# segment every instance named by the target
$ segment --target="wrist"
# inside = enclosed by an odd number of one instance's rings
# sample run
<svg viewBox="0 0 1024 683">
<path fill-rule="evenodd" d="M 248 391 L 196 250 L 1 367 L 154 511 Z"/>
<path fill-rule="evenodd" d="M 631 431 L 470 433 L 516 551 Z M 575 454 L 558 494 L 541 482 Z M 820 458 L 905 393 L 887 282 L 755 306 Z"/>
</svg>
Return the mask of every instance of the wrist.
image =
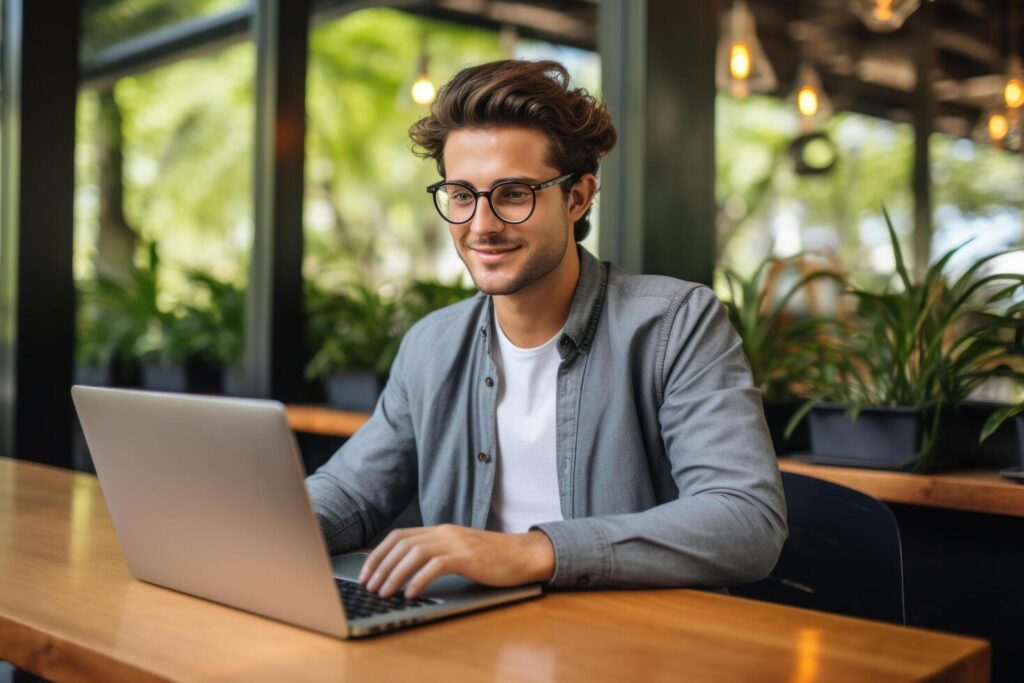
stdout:
<svg viewBox="0 0 1024 683">
<path fill-rule="evenodd" d="M 528 581 L 546 583 L 553 577 L 555 569 L 555 557 L 553 544 L 547 535 L 542 531 L 535 529 L 525 533 L 526 548 L 527 566 Z"/>
</svg>

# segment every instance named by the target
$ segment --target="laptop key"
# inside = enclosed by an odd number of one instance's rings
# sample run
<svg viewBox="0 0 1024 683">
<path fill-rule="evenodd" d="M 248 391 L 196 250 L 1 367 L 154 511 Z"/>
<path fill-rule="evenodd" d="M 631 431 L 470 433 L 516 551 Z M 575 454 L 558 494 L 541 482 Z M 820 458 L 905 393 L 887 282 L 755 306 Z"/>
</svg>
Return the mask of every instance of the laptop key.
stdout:
<svg viewBox="0 0 1024 683">
<path fill-rule="evenodd" d="M 419 597 L 412 599 L 407 599 L 402 591 L 389 598 L 382 598 L 368 591 L 361 585 L 351 581 L 336 579 L 340 594 L 342 598 L 346 613 L 349 618 L 360 618 L 400 611 L 410 608 L 438 604 L 437 600 Z"/>
</svg>

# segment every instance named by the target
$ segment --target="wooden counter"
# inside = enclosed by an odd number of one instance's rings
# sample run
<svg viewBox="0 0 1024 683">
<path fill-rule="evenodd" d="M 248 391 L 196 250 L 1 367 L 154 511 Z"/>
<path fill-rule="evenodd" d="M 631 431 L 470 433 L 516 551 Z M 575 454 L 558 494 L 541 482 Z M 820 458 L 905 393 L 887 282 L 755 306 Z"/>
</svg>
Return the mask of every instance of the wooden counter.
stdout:
<svg viewBox="0 0 1024 683">
<path fill-rule="evenodd" d="M 0 458 L 0 658 L 56 681 L 164 680 L 269 681 L 415 680 L 420 681 L 664 681 L 685 679 L 705 681 L 988 681 L 990 649 L 985 641 L 765 604 L 693 590 L 606 591 L 564 593 L 365 640 L 341 641 L 137 581 L 127 572 L 95 477 Z"/>
<path fill-rule="evenodd" d="M 965 470 L 926 474 L 915 474 L 858 468 L 817 465 L 784 456 L 778 461 L 781 470 L 825 479 L 864 492 L 883 501 L 947 509 L 1024 517 L 1024 486 L 1000 477 L 997 472 L 988 470 Z"/>
<path fill-rule="evenodd" d="M 321 435 L 342 437 L 346 438 L 352 436 L 370 417 L 369 413 L 343 411 L 324 406 L 306 405 L 287 405 L 286 409 L 289 425 L 295 431 Z"/>
</svg>

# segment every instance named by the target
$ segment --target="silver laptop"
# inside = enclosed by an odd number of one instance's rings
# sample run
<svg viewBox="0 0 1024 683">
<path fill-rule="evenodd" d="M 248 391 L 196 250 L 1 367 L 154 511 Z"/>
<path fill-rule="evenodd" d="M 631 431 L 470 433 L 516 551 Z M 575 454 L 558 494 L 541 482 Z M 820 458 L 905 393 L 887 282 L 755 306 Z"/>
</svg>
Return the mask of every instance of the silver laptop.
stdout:
<svg viewBox="0 0 1024 683">
<path fill-rule="evenodd" d="M 341 638 L 367 635 L 539 595 L 541 587 L 533 585 L 507 589 L 485 587 L 458 577 L 445 577 L 431 584 L 418 598 L 410 600 L 400 595 L 384 601 L 355 582 L 366 554 L 356 553 L 330 558 L 304 485 L 304 469 L 282 405 L 272 401 L 205 397 L 75 386 L 72 394 L 126 563 L 135 578 Z"/>
</svg>

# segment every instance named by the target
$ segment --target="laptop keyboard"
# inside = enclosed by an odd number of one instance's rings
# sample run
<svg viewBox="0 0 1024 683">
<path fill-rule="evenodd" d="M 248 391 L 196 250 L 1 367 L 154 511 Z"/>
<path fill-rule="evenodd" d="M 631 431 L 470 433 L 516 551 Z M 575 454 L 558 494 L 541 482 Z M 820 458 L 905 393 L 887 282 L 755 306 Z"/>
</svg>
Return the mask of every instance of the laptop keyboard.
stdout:
<svg viewBox="0 0 1024 683">
<path fill-rule="evenodd" d="M 411 608 L 439 604 L 439 600 L 421 597 L 407 599 L 401 589 L 395 596 L 385 599 L 367 590 L 358 583 L 342 579 L 336 579 L 343 602 L 346 614 L 349 619 L 360 618 L 397 612 Z"/>
</svg>

